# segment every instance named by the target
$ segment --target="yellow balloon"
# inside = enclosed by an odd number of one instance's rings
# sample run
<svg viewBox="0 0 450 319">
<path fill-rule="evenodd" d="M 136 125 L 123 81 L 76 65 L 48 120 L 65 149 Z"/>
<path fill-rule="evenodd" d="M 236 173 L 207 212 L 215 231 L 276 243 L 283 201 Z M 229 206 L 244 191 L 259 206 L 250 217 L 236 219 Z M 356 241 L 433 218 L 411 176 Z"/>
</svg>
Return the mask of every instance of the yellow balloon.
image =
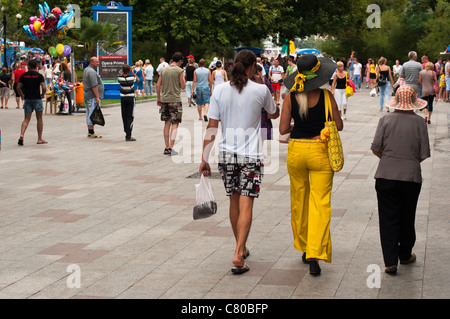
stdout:
<svg viewBox="0 0 450 319">
<path fill-rule="evenodd" d="M 64 46 L 63 44 L 59 44 L 56 46 L 56 50 L 59 55 L 61 55 L 64 51 Z"/>
<path fill-rule="evenodd" d="M 42 25 L 40 21 L 38 20 L 36 20 L 33 25 L 35 30 L 37 33 L 41 33 L 41 25 Z"/>
</svg>

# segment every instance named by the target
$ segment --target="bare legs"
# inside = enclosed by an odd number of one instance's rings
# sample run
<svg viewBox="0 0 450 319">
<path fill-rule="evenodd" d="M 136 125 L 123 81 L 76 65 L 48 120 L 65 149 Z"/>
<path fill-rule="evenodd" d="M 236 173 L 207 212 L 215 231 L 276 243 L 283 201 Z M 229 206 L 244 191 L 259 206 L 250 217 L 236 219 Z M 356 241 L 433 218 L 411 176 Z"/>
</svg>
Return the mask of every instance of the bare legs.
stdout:
<svg viewBox="0 0 450 319">
<path fill-rule="evenodd" d="M 231 224 L 236 241 L 236 247 L 233 260 L 233 264 L 238 267 L 243 267 L 245 263 L 244 260 L 244 255 L 246 251 L 246 243 L 249 233 L 251 227 L 252 219 L 252 213 L 254 198 L 240 195 L 236 193 L 230 196 L 230 209 L 229 211 Z"/>
<path fill-rule="evenodd" d="M 175 140 L 177 132 L 178 124 L 174 124 L 169 121 L 167 121 L 165 122 L 164 131 L 164 138 L 166 149 L 173 149 L 174 143 L 175 145 Z"/>
</svg>

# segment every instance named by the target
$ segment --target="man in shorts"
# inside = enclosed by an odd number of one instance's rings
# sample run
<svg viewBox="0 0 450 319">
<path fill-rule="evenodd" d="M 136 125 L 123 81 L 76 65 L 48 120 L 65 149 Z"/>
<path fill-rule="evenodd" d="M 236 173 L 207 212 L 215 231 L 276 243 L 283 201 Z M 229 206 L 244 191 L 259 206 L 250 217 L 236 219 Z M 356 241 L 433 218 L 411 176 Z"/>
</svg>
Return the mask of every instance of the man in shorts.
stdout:
<svg viewBox="0 0 450 319">
<path fill-rule="evenodd" d="M 38 65 L 36 60 L 30 60 L 28 63 L 28 72 L 26 72 L 21 76 L 17 86 L 17 91 L 23 102 L 23 106 L 25 117 L 22 123 L 20 137 L 17 144 L 21 146 L 23 145 L 24 136 L 34 110 L 36 113 L 37 125 L 38 139 L 37 144 L 46 144 L 47 142 L 42 138 L 43 128 L 43 121 L 42 117 L 43 113 L 43 104 L 42 100 L 45 96 L 46 90 L 45 80 L 42 74 L 38 73 Z"/>
<path fill-rule="evenodd" d="M 185 89 L 186 84 L 183 69 L 180 67 L 183 61 L 183 56 L 180 52 L 176 52 L 172 57 L 171 62 L 168 67 L 164 67 L 160 75 L 156 86 L 157 94 L 157 103 L 160 107 L 161 121 L 165 122 L 164 129 L 164 137 L 165 145 L 164 154 L 169 156 L 178 154 L 173 148 L 175 141 L 177 129 L 182 120 L 182 102 L 180 94 L 182 89 Z"/>
<path fill-rule="evenodd" d="M 89 66 L 84 70 L 83 74 L 84 96 L 86 107 L 86 122 L 88 130 L 87 138 L 101 138 L 102 136 L 97 134 L 94 130 L 94 125 L 91 120 L 90 117 L 97 106 L 100 105 L 100 100 L 104 95 L 104 85 L 102 80 L 100 76 L 96 70 L 99 66 L 99 61 L 97 57 L 91 57 Z"/>
<path fill-rule="evenodd" d="M 283 68 L 280 64 L 279 66 L 279 62 L 276 58 L 274 61 L 274 65 L 270 68 L 269 73 L 269 78 L 271 82 L 272 87 L 274 91 L 274 96 L 276 104 L 276 105 L 280 105 L 279 104 L 281 85 L 284 78 L 284 70 Z"/>
<path fill-rule="evenodd" d="M 4 67 L 2 68 L 2 72 L 0 75 L 0 94 L 1 106 L 2 110 L 3 108 L 8 109 L 8 101 L 10 97 L 10 93 L 11 75 L 7 73 L 7 69 L 8 68 Z"/>
</svg>

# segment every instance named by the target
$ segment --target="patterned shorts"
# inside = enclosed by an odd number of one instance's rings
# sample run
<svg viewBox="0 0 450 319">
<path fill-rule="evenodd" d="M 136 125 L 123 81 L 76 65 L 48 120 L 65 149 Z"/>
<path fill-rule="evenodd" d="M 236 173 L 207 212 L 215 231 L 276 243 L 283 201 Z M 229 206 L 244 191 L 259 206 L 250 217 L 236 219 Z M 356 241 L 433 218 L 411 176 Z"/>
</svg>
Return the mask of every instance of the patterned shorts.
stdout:
<svg viewBox="0 0 450 319">
<path fill-rule="evenodd" d="M 219 156 L 219 161 L 218 168 L 223 180 L 227 196 L 230 196 L 236 193 L 243 196 L 258 198 L 259 196 L 260 189 L 263 173 L 264 164 L 261 160 L 246 158 L 248 157 L 241 157 L 234 154 L 222 153 Z"/>
<path fill-rule="evenodd" d="M 173 103 L 161 103 L 160 114 L 161 112 L 161 121 L 165 122 L 169 121 L 173 124 L 178 124 L 182 122 L 182 102 L 175 102 Z"/>
</svg>

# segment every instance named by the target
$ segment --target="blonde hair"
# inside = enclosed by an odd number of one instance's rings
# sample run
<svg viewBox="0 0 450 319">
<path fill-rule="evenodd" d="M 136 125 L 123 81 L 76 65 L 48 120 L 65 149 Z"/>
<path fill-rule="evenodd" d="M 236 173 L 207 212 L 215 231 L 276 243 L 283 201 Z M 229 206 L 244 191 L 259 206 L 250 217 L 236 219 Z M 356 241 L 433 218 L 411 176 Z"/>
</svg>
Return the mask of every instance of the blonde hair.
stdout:
<svg viewBox="0 0 450 319">
<path fill-rule="evenodd" d="M 344 66 L 343 62 L 342 61 L 338 61 L 336 64 L 337 64 L 339 68 L 339 66 Z"/>
<path fill-rule="evenodd" d="M 379 65 L 383 65 L 386 64 L 387 60 L 385 59 L 387 58 L 381 57 L 378 62 Z"/>
<path fill-rule="evenodd" d="M 427 64 L 426 62 L 425 69 L 426 70 L 432 70 L 433 72 L 434 68 L 434 64 L 432 62 L 428 62 Z"/>
<path fill-rule="evenodd" d="M 299 106 L 299 114 L 301 119 L 305 119 L 307 117 L 308 113 L 308 102 L 307 93 L 305 92 L 302 92 L 294 94 L 294 98 L 296 98 Z"/>
</svg>

